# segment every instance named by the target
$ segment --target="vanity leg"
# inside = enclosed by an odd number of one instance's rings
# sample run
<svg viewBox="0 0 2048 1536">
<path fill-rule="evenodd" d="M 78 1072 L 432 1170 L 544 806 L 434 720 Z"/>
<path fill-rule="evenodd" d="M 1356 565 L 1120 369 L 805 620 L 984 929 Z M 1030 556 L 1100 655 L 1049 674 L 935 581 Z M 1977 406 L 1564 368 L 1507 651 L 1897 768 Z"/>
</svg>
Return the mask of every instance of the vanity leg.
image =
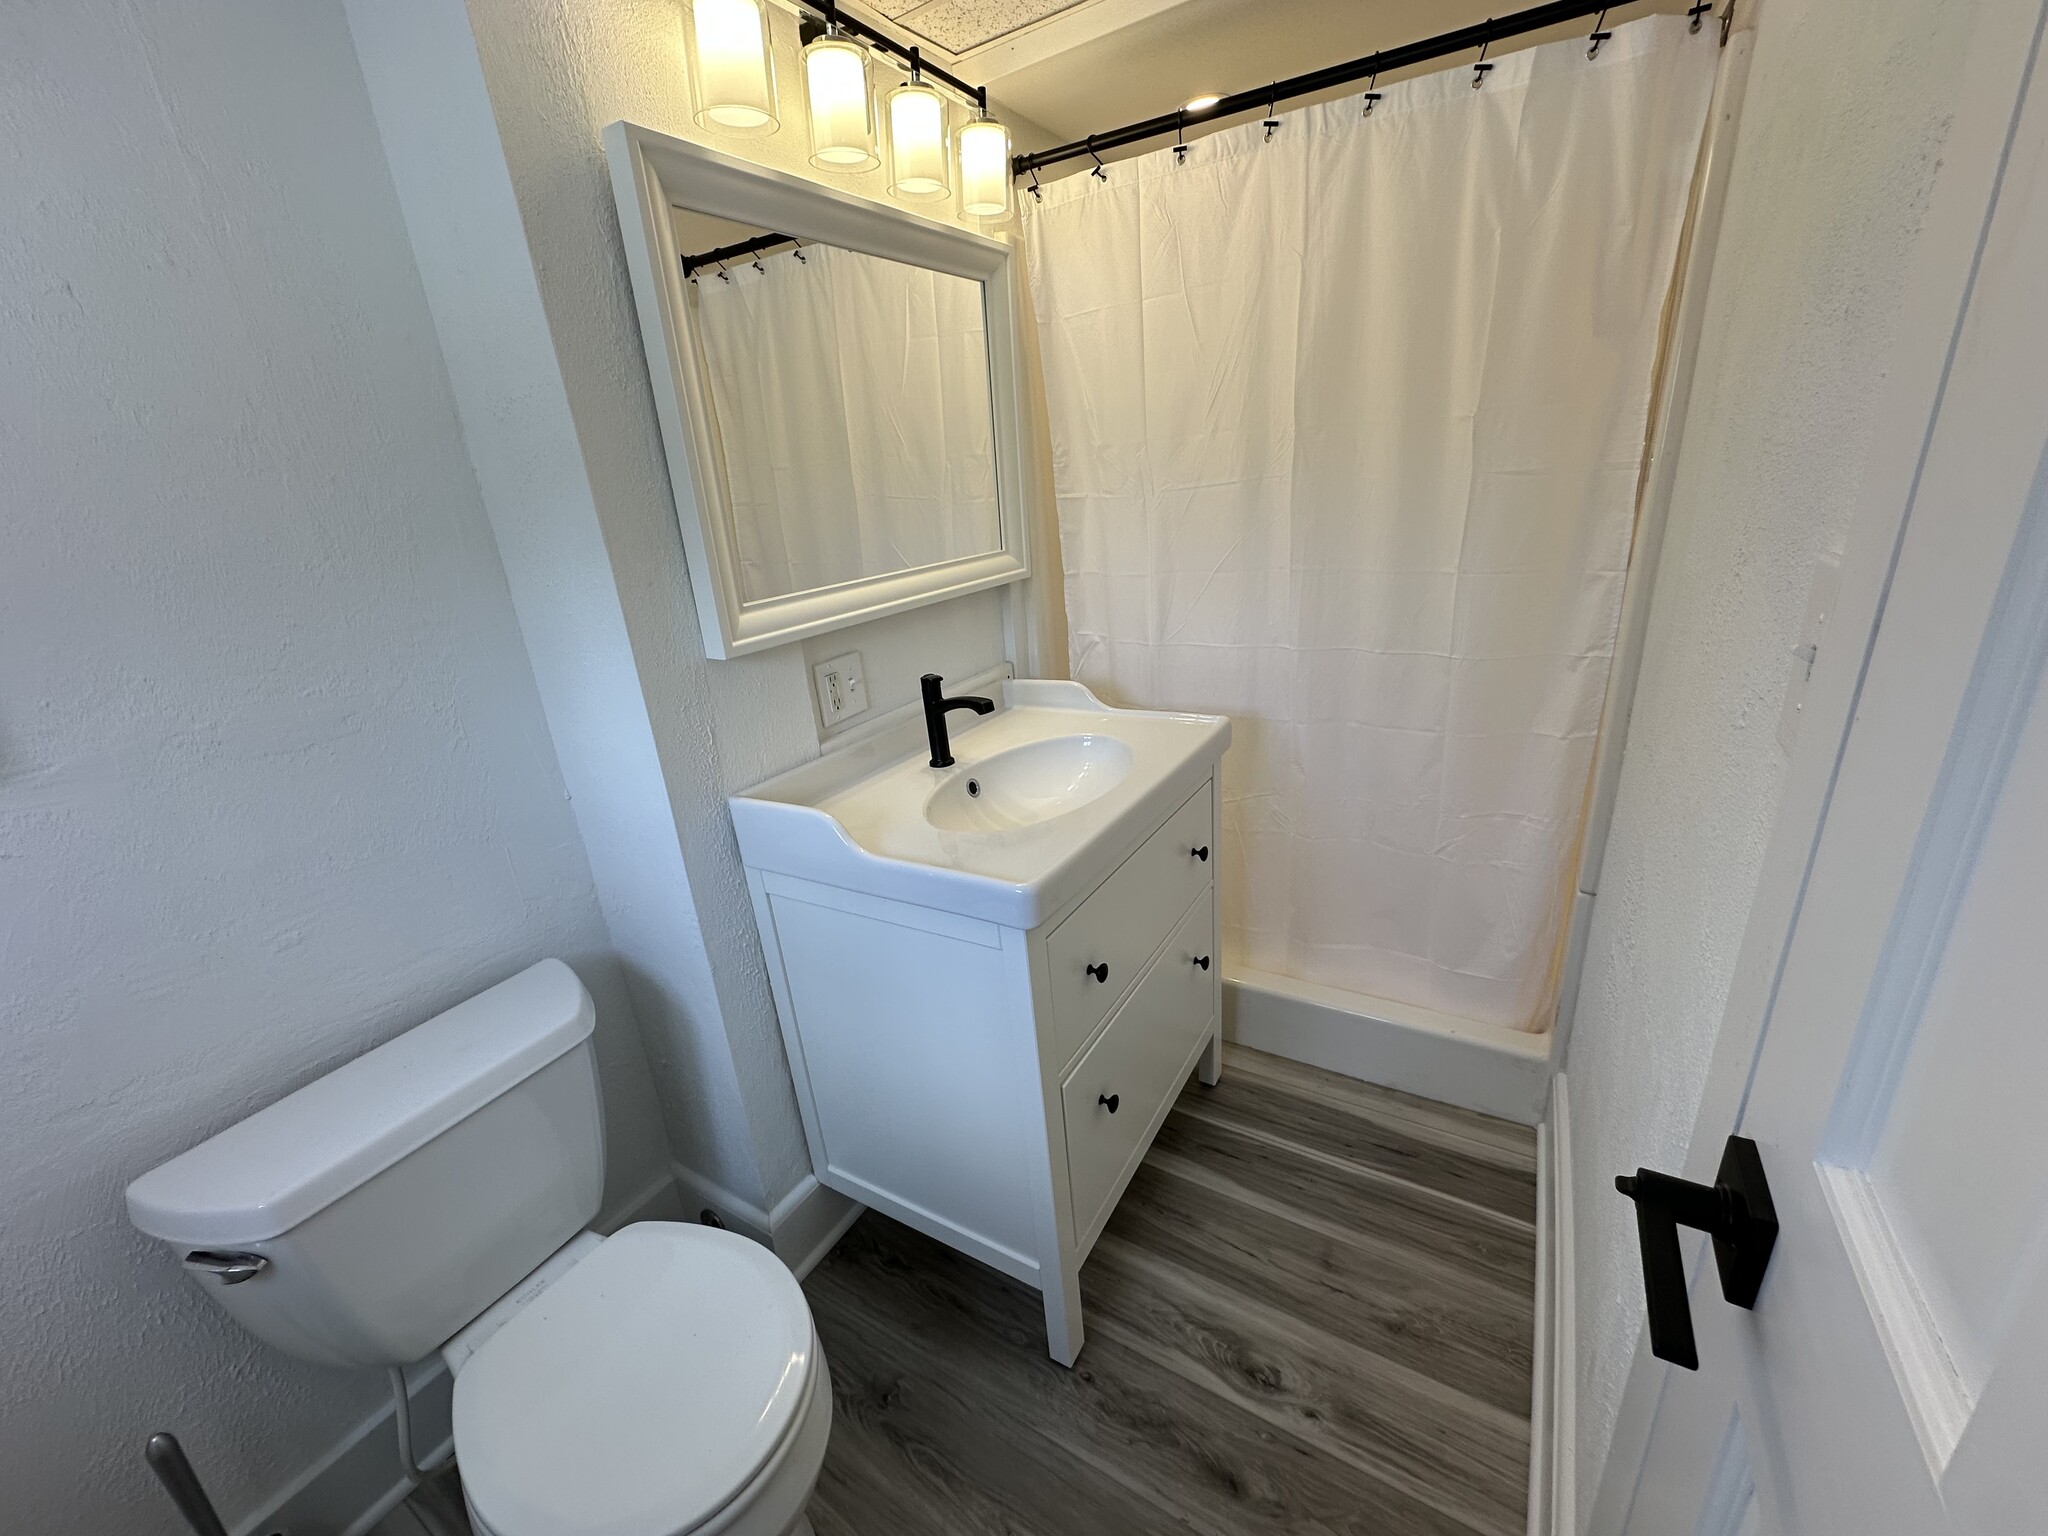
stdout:
<svg viewBox="0 0 2048 1536">
<path fill-rule="evenodd" d="M 1048 1349 L 1051 1359 L 1065 1367 L 1072 1368 L 1083 1346 L 1084 1334 L 1078 1274 L 1058 1276 L 1043 1293 Z"/>
<path fill-rule="evenodd" d="M 1220 1081 L 1223 1063 L 1223 1040 L 1221 1024 L 1219 1019 L 1197 1064 L 1197 1078 L 1205 1087 L 1215 1087 Z"/>
</svg>

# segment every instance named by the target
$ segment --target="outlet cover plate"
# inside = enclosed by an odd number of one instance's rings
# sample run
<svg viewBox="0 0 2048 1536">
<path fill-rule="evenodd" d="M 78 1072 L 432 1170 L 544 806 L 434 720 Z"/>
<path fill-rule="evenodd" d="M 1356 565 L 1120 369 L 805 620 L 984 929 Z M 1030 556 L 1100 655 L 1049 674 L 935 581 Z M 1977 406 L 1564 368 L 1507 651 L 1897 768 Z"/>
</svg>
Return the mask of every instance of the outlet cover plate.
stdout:
<svg viewBox="0 0 2048 1536">
<path fill-rule="evenodd" d="M 858 650 L 827 659 L 813 667 L 816 694 L 821 722 L 828 728 L 865 713 L 870 706 L 864 679 L 862 659 Z"/>
</svg>

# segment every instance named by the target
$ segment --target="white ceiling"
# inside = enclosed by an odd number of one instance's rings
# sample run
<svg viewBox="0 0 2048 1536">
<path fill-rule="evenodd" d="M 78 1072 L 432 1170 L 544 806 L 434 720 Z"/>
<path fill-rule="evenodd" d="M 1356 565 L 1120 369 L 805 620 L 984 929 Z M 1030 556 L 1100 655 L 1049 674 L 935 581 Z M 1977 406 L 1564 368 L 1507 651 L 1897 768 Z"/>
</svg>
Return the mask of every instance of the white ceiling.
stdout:
<svg viewBox="0 0 2048 1536">
<path fill-rule="evenodd" d="M 867 8 L 894 22 L 898 30 L 912 39 L 958 57 L 1059 14 L 1092 4 L 1094 0 L 871 0 Z"/>
</svg>

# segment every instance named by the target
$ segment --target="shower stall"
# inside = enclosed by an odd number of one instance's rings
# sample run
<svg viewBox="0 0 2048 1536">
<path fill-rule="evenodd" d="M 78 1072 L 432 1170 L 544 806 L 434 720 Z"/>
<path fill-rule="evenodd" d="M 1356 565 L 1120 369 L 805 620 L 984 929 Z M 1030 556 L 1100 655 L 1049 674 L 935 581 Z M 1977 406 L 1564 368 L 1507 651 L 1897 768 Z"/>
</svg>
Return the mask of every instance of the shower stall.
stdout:
<svg viewBox="0 0 2048 1536">
<path fill-rule="evenodd" d="M 1114 704 L 1228 712 L 1237 730 L 1224 770 L 1222 879 L 1228 993 L 1238 1038 L 1373 1080 L 1526 1120 L 1537 1118 L 1588 902 L 1607 779 L 1625 711 L 1673 447 L 1658 432 L 1682 390 L 1705 277 L 1687 257 L 1719 172 L 1707 127 L 1726 71 L 1716 29 L 1653 15 L 1602 39 L 1546 45 L 1283 113 L 1050 183 L 1023 202 L 1052 445 L 1071 674 Z"/>
</svg>

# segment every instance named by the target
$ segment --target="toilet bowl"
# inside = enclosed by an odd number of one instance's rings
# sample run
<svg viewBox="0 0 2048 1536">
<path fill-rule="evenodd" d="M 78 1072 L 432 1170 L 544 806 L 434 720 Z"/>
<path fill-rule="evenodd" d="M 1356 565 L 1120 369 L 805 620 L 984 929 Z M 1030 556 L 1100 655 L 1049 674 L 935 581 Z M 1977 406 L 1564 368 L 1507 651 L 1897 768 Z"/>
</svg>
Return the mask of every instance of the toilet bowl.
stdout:
<svg viewBox="0 0 2048 1536">
<path fill-rule="evenodd" d="M 586 1230 L 604 1189 L 602 1114 L 592 1042 L 595 1007 L 572 970 L 549 959 L 370 1051 L 137 1179 L 127 1190 L 131 1221 L 170 1246 L 196 1281 L 249 1331 L 297 1357 L 334 1365 L 400 1367 L 440 1350 L 454 1375 L 454 1448 L 477 1536 L 788 1536 L 809 1531 L 803 1512 L 822 1463 L 832 1415 L 829 1375 L 800 1285 L 769 1249 L 722 1229 L 653 1221 L 605 1237 Z"/>
<path fill-rule="evenodd" d="M 602 1240 L 495 1331 L 455 1367 L 454 1449 L 477 1536 L 612 1536 L 779 1536 L 806 1529 L 801 1517 L 823 1458 L 832 1413 L 829 1378 L 801 1291 L 787 1269 L 764 1248 L 729 1231 L 665 1223 L 642 1223 Z"/>
</svg>

